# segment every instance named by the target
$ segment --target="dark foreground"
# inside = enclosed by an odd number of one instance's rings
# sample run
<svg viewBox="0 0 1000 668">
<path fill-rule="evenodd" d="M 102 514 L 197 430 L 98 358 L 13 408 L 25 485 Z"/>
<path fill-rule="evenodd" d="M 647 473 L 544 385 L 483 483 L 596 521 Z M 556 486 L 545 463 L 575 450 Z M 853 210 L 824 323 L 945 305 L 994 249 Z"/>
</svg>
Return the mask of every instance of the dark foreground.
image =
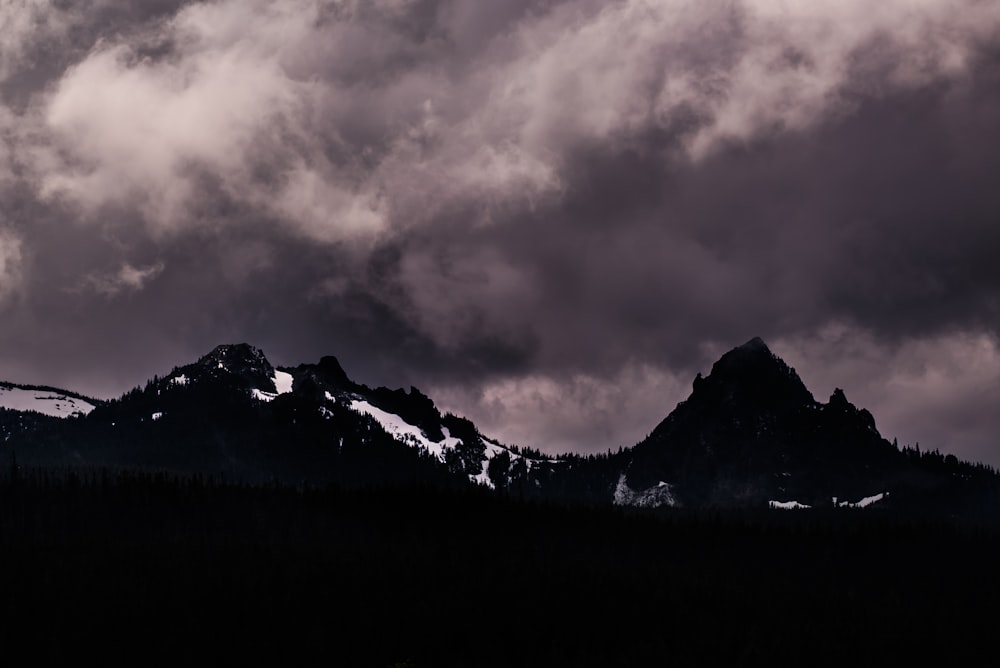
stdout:
<svg viewBox="0 0 1000 668">
<path fill-rule="evenodd" d="M 803 511 L 737 515 L 693 514 L 629 515 L 613 509 L 566 508 L 522 503 L 481 492 L 392 489 L 302 491 L 284 488 L 250 488 L 132 474 L 42 477 L 0 480 L 0 646 L 6 657 L 64 663 L 84 659 L 141 663 L 240 661 L 366 666 L 516 666 L 795 665 L 893 665 L 908 660 L 947 660 L 950 665 L 979 663 L 994 655 L 995 608 L 1000 598 L 1000 536 L 993 531 L 891 518 L 877 512 L 845 511 L 822 516 Z"/>
</svg>

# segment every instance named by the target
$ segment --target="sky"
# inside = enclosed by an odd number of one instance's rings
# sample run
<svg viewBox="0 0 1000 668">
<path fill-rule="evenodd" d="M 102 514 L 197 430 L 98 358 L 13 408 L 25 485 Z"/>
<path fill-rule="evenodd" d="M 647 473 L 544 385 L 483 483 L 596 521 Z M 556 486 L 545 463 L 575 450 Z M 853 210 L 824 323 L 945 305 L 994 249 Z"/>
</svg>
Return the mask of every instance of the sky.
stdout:
<svg viewBox="0 0 1000 668">
<path fill-rule="evenodd" d="M 885 437 L 1000 466 L 1000 4 L 994 0 L 297 0 L 0 0 L 0 380 L 53 385 L 108 398 L 197 358 L 219 343 L 247 341 L 262 348 L 275 365 L 292 365 L 335 354 L 353 379 L 371 385 L 418 386 L 444 409 L 470 417 L 489 436 L 551 452 L 599 452 L 636 443 L 689 394 L 693 378 L 727 350 L 759 335 L 794 368 L 821 402 L 840 386 L 854 403 L 869 409 Z"/>
</svg>

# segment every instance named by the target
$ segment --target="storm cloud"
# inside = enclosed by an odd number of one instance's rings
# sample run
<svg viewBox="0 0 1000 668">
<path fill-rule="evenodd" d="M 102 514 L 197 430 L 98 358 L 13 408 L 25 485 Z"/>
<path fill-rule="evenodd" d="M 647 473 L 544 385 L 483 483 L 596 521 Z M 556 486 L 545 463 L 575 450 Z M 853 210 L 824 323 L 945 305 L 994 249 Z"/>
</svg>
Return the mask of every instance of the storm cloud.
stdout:
<svg viewBox="0 0 1000 668">
<path fill-rule="evenodd" d="M 0 377 L 111 396 L 227 341 L 252 341 L 282 365 L 335 354 L 354 378 L 368 384 L 415 385 L 500 439 L 549 450 L 599 451 L 630 445 L 650 431 L 722 352 L 759 334 L 794 366 L 821 400 L 836 386 L 873 412 L 885 436 L 1000 464 L 995 388 L 1000 386 L 1000 187 L 1000 5 L 980 0 L 833 1 L 533 0 L 487 3 L 464 0 L 242 0 L 133 2 L 31 0 L 0 5 Z"/>
</svg>

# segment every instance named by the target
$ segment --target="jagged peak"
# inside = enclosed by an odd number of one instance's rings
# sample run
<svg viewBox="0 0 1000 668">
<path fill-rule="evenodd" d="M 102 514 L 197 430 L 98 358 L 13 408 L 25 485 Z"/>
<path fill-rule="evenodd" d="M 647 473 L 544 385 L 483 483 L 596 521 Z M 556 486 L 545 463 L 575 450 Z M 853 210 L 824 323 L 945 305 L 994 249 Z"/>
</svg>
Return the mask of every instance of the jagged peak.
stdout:
<svg viewBox="0 0 1000 668">
<path fill-rule="evenodd" d="M 851 405 L 847 399 L 843 389 L 839 388 L 835 388 L 828 402 L 829 405 L 836 406 L 847 406 Z"/>
<path fill-rule="evenodd" d="M 730 369 L 739 369 L 747 367 L 762 367 L 778 369 L 783 372 L 790 372 L 797 380 L 797 375 L 782 359 L 775 355 L 759 336 L 754 338 L 724 354 L 713 366 L 712 373 L 723 372 Z"/>
<path fill-rule="evenodd" d="M 275 374 L 275 370 L 261 349 L 246 343 L 218 345 L 210 352 L 202 357 L 194 364 L 181 369 L 196 373 L 196 377 L 203 375 L 210 377 L 240 378 L 239 383 L 267 391 L 275 391 L 273 378 Z"/>
<path fill-rule="evenodd" d="M 723 388 L 730 388 L 723 394 L 730 395 L 738 388 L 742 388 L 756 400 L 765 398 L 782 396 L 793 401 L 812 403 L 814 399 L 796 372 L 779 357 L 775 355 L 760 337 L 754 337 L 745 343 L 732 349 L 713 364 L 711 372 L 707 377 L 697 377 L 694 384 L 695 394 L 711 393 L 716 394 Z"/>
<path fill-rule="evenodd" d="M 336 356 L 328 355 L 322 357 L 318 364 L 318 368 L 324 375 L 328 381 L 343 385 L 349 385 L 351 381 Z"/>
<path fill-rule="evenodd" d="M 738 350 L 764 352 L 773 355 L 767 345 L 762 338 L 756 336 L 735 349 Z"/>
<path fill-rule="evenodd" d="M 222 344 L 218 345 L 210 352 L 198 360 L 202 363 L 207 362 L 222 362 L 231 361 L 235 363 L 253 362 L 263 364 L 270 365 L 263 351 L 260 349 L 247 343 L 238 343 L 234 344 Z"/>
</svg>

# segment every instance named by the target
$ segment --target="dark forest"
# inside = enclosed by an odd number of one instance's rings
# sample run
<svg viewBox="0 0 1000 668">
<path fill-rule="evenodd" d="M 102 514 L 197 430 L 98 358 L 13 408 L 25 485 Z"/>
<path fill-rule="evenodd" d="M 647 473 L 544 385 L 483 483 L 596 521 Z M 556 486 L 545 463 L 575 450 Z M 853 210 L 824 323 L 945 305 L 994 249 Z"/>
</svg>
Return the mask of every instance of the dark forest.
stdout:
<svg viewBox="0 0 1000 668">
<path fill-rule="evenodd" d="M 6 654 L 48 663 L 89 660 L 153 663 L 240 661 L 375 666 L 604 666 L 741 664 L 870 665 L 933 659 L 968 665 L 991 656 L 993 621 L 988 612 L 1000 591 L 995 565 L 1000 554 L 1000 534 L 986 527 L 849 509 L 821 511 L 643 511 L 530 502 L 475 489 L 447 491 L 424 486 L 310 489 L 232 484 L 210 478 L 122 472 L 25 471 L 11 468 L 0 484 L 0 571 L 3 575 L 0 638 Z"/>
</svg>

